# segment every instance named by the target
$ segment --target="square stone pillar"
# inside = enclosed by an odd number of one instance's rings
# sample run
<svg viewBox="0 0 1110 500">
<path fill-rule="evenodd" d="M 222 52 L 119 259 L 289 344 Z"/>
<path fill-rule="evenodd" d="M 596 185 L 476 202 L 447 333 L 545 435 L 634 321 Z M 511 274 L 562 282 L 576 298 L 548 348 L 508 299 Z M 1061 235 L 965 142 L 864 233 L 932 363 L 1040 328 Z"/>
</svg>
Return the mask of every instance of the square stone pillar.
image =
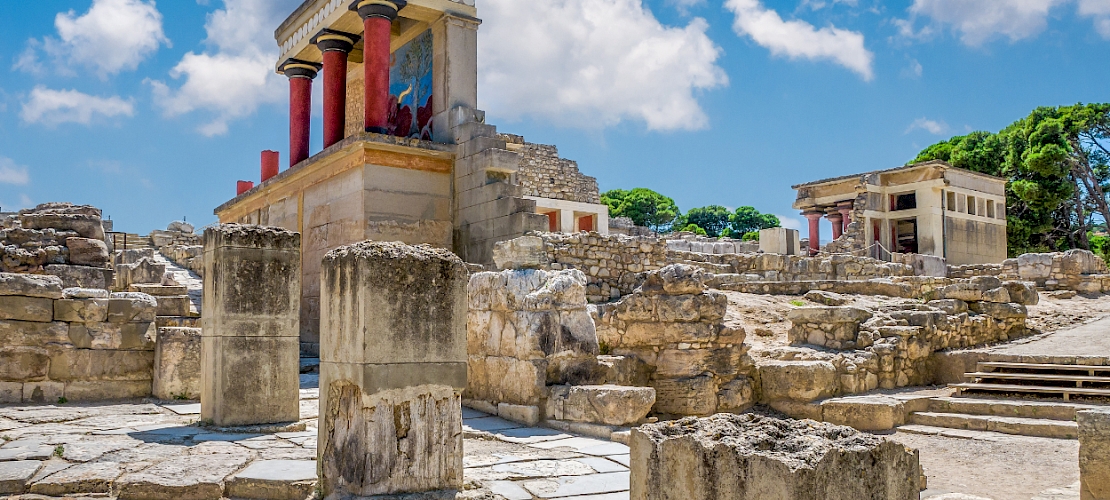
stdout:
<svg viewBox="0 0 1110 500">
<path fill-rule="evenodd" d="M 451 110 L 459 106 L 477 109 L 477 36 L 480 20 L 454 13 L 446 13 L 443 17 L 431 25 L 433 36 L 433 139 L 437 142 L 454 143 L 455 139 L 448 115 Z"/>
<path fill-rule="evenodd" d="M 461 393 L 466 388 L 467 350 L 466 326 L 468 274 L 462 261 L 451 252 L 426 245 L 415 246 L 369 241 L 335 249 L 323 259 L 321 288 L 320 417 L 318 442 L 320 487 L 326 498 L 362 497 L 403 493 L 440 492 L 451 497 L 463 485 Z"/>
<path fill-rule="evenodd" d="M 1080 447 L 1079 460 L 1081 485 L 1080 492 L 1080 500 L 1110 500 L 1110 408 L 1078 412 L 1077 417 Z"/>
<path fill-rule="evenodd" d="M 301 234 L 278 228 L 231 224 L 207 228 L 204 237 L 204 291 L 202 309 L 201 372 L 201 402 L 202 418 L 219 426 L 251 425 L 295 421 L 299 420 L 299 324 L 301 277 Z"/>
</svg>

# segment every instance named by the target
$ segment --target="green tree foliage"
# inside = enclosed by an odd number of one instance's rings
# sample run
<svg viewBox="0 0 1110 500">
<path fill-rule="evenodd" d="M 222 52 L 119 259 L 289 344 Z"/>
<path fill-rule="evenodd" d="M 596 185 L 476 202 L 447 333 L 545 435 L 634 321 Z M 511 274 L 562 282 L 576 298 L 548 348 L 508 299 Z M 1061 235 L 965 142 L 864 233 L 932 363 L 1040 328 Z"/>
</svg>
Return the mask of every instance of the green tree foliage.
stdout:
<svg viewBox="0 0 1110 500">
<path fill-rule="evenodd" d="M 741 239 L 744 241 L 759 241 L 760 237 L 760 232 L 750 232 L 743 234 Z"/>
<path fill-rule="evenodd" d="M 601 202 L 609 207 L 610 217 L 630 217 L 636 225 L 650 228 L 657 233 L 670 231 L 681 212 L 673 199 L 646 188 L 636 188 L 629 191 L 619 189 L 607 191 L 601 195 Z"/>
<path fill-rule="evenodd" d="M 690 209 L 684 216 L 684 221 L 688 224 L 695 225 L 703 229 L 708 236 L 715 237 L 720 237 L 725 229 L 729 228 L 730 219 L 733 214 L 727 208 L 717 205 L 709 205 L 711 206 Z"/>
<path fill-rule="evenodd" d="M 696 224 L 688 224 L 680 229 L 680 231 L 693 233 L 697 235 L 704 236 L 708 236 L 707 231 Z"/>
<path fill-rule="evenodd" d="M 1028 116 L 1010 125 L 998 133 L 978 132 L 956 137 L 928 147 L 913 162 L 938 159 L 969 170 L 1007 178 L 1007 209 L 1009 250 L 1012 256 L 1024 253 L 1089 247 L 1087 234 L 1094 222 L 1092 214 L 1097 213 L 1104 219 L 1110 220 L 1110 207 L 1105 195 L 1110 177 L 1110 153 L 1106 146 L 1110 138 L 1110 104 L 1079 104 L 1072 106 L 1037 108 Z"/>
<path fill-rule="evenodd" d="M 757 232 L 760 230 L 778 227 L 782 224 L 776 216 L 769 214 L 762 214 L 757 210 L 749 206 L 743 206 L 736 209 L 730 218 L 730 226 L 735 234 L 745 235 L 752 232 Z"/>
</svg>

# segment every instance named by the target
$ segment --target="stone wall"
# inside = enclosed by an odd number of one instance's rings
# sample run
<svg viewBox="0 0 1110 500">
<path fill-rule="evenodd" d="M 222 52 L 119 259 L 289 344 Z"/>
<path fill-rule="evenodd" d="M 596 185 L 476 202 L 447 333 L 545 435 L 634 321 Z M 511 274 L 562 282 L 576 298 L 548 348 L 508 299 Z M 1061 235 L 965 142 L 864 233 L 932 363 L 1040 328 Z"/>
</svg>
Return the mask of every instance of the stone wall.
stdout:
<svg viewBox="0 0 1110 500">
<path fill-rule="evenodd" d="M 637 236 L 653 236 L 656 234 L 649 228 L 635 225 L 634 221 L 630 218 L 626 217 L 609 218 L 609 232 L 614 235 Z"/>
<path fill-rule="evenodd" d="M 728 303 L 725 295 L 705 290 L 703 271 L 691 266 L 673 265 L 648 274 L 641 288 L 617 302 L 593 307 L 599 340 L 605 352 L 633 358 L 647 365 L 650 375 L 649 385 L 656 389 L 655 413 L 666 415 L 708 415 L 713 413 L 743 410 L 752 403 L 753 382 L 748 376 L 752 369 L 743 331 L 724 326 L 723 321 Z"/>
<path fill-rule="evenodd" d="M 1110 269 L 1102 259 L 1089 251 L 1076 249 L 1061 253 L 1035 254 L 1024 254 L 1014 259 L 1008 259 L 1000 264 L 948 266 L 948 276 L 955 278 L 970 278 L 976 276 L 993 276 L 1006 280 L 1020 280 L 1033 282 L 1039 287 L 1050 291 L 1057 290 L 1072 290 L 1082 293 L 1101 293 L 1110 292 Z"/>
<path fill-rule="evenodd" d="M 669 234 L 666 240 L 668 250 L 679 252 L 689 252 L 707 254 L 720 254 L 757 253 L 759 249 L 759 241 L 745 241 L 727 238 L 712 238 L 685 233 L 679 233 L 680 237 L 673 237 Z"/>
<path fill-rule="evenodd" d="M 1093 409 L 1079 412 L 1077 418 L 1080 446 L 1079 460 L 1080 470 L 1080 500 L 1100 500 L 1110 498 L 1110 410 L 1104 409 Z"/>
<path fill-rule="evenodd" d="M 62 280 L 53 276 L 0 273 L 0 403 L 56 403 L 62 398 L 74 401 L 115 399 L 147 396 L 151 395 L 155 344 L 156 301 L 152 296 L 138 293 L 111 293 L 106 290 L 63 288 Z"/>
<path fill-rule="evenodd" d="M 517 182 L 523 189 L 523 195 L 542 198 L 563 200 L 583 203 L 600 204 L 599 190 L 596 178 L 583 175 L 580 171 L 576 162 L 559 157 L 557 146 L 527 143 L 522 136 L 502 134 L 499 136 L 508 143 L 510 148 L 518 152 L 521 158 L 520 167 L 516 176 Z"/>
</svg>

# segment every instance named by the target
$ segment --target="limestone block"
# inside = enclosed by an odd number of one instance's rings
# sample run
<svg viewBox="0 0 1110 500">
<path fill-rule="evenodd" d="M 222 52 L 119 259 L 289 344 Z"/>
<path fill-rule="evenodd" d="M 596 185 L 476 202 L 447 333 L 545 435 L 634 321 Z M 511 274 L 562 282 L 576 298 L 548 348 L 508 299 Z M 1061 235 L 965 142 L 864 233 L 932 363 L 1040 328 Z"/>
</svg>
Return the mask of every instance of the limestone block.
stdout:
<svg viewBox="0 0 1110 500">
<path fill-rule="evenodd" d="M 680 416 L 700 416 L 709 415 L 717 411 L 718 403 L 717 395 L 719 388 L 713 377 L 705 375 L 696 377 L 677 379 L 656 379 L 651 381 L 651 385 L 656 391 L 656 401 L 653 411 L 658 414 Z"/>
<path fill-rule="evenodd" d="M 105 236 L 100 216 L 76 214 L 29 213 L 20 216 L 23 229 L 43 229 L 52 228 L 56 230 L 67 230 L 77 232 L 81 237 L 99 240 L 104 240 Z"/>
<path fill-rule="evenodd" d="M 231 498 L 246 498 L 260 500 L 304 500 L 312 496 L 316 483 L 317 474 L 315 460 L 259 460 L 252 463 L 245 469 L 228 478 L 226 485 L 226 495 Z"/>
<path fill-rule="evenodd" d="M 830 399 L 821 402 L 822 420 L 833 424 L 849 426 L 862 431 L 885 431 L 904 424 L 905 416 L 905 406 L 900 400 L 881 396 L 862 396 Z"/>
<path fill-rule="evenodd" d="M 969 305 L 970 310 L 977 313 L 986 315 L 1000 320 L 1009 319 L 1023 319 L 1027 317 L 1028 313 L 1026 306 L 1018 304 L 1004 304 L 988 302 L 977 302 Z"/>
<path fill-rule="evenodd" d="M 0 320 L 0 346 L 14 346 L 41 347 L 51 344 L 66 344 L 70 342 L 68 332 L 70 326 L 60 322 L 44 323 Z"/>
<path fill-rule="evenodd" d="M 769 360 L 760 363 L 758 367 L 763 401 L 790 400 L 807 402 L 835 395 L 839 386 L 836 369 L 832 363 L 825 361 L 787 361 Z"/>
<path fill-rule="evenodd" d="M 982 301 L 984 291 L 978 287 L 969 283 L 957 283 L 942 288 L 938 290 L 937 297 L 940 299 L 953 299 L 968 302 L 975 302 Z"/>
<path fill-rule="evenodd" d="M 1011 301 L 1010 295 L 1008 289 L 1004 287 L 1000 287 L 991 289 L 983 293 L 983 301 L 997 303 L 1010 303 Z"/>
<path fill-rule="evenodd" d="M 702 293 L 705 289 L 705 278 L 704 273 L 699 267 L 683 264 L 672 264 L 654 272 L 649 273 L 641 287 L 642 294 L 651 295 L 685 295 Z"/>
<path fill-rule="evenodd" d="M 49 367 L 50 357 L 47 350 L 33 347 L 0 347 L 0 380 L 7 381 L 28 381 L 41 380 L 46 377 Z"/>
<path fill-rule="evenodd" d="M 201 387 L 200 377 L 201 363 L 201 330 L 197 328 L 158 328 L 154 359 L 152 392 L 154 396 L 162 400 L 183 399 L 196 399 L 200 397 Z"/>
<path fill-rule="evenodd" d="M 152 297 L 146 294 L 130 292 L 112 293 L 109 303 L 107 315 L 107 321 L 115 323 L 152 322 L 156 319 L 157 301 Z"/>
<path fill-rule="evenodd" d="M 705 419 L 687 418 L 678 421 L 647 425 L 631 430 L 631 500 L 713 500 L 724 498 L 743 500 L 856 500 L 863 499 L 908 500 L 918 498 L 920 474 L 918 453 L 897 443 L 842 427 L 809 421 L 781 420 L 750 414 L 719 414 Z"/>
<path fill-rule="evenodd" d="M 109 299 L 105 298 L 103 299 L 63 299 L 54 301 L 54 317 L 55 321 L 59 321 L 77 323 L 90 323 L 107 321 L 109 305 Z"/>
<path fill-rule="evenodd" d="M 1003 285 L 1008 291 L 1013 302 L 1027 306 L 1032 305 L 1037 305 L 1040 299 L 1039 294 L 1034 284 L 1029 282 L 1009 281 Z"/>
<path fill-rule="evenodd" d="M 53 300 L 44 298 L 34 297 L 8 296 L 0 296 L 0 320 L 10 320 L 40 322 L 49 322 L 53 320 Z"/>
<path fill-rule="evenodd" d="M 722 386 L 718 394 L 718 412 L 740 412 L 749 408 L 755 403 L 754 398 L 755 394 L 753 381 L 748 376 L 742 376 Z"/>
<path fill-rule="evenodd" d="M 157 263 L 151 258 L 142 258 L 137 263 L 117 266 L 119 275 L 116 281 L 116 288 L 120 290 L 127 290 L 132 284 L 141 283 L 160 284 L 166 271 L 166 265 Z"/>
<path fill-rule="evenodd" d="M 188 287 L 180 285 L 170 285 L 143 283 L 133 283 L 128 291 L 144 293 L 155 297 L 180 296 L 188 294 Z"/>
<path fill-rule="evenodd" d="M 467 270 L 462 260 L 448 251 L 427 246 L 367 241 L 328 252 L 322 265 L 319 457 L 320 489 L 324 496 L 365 496 L 449 490 L 460 490 L 463 485 L 461 391 L 467 387 Z"/>
<path fill-rule="evenodd" d="M 939 309 L 949 315 L 956 315 L 966 313 L 968 310 L 968 304 L 962 300 L 954 299 L 943 299 L 930 301 L 926 305 L 934 308 Z"/>
<path fill-rule="evenodd" d="M 63 297 L 62 280 L 56 276 L 7 273 L 0 273 L 0 296 L 7 296 L 11 295 L 52 299 L 59 299 Z"/>
<path fill-rule="evenodd" d="M 20 460 L 0 463 L 0 494 L 9 495 L 19 495 L 26 492 L 27 484 L 39 469 L 43 463 L 36 460 Z"/>
<path fill-rule="evenodd" d="M 1080 489 L 1080 500 L 1103 500 L 1110 499 L 1110 410 L 1101 409 L 1078 412 L 1077 419 L 1079 429 L 1080 455 L 1079 459 L 1081 484 Z"/>
<path fill-rule="evenodd" d="M 172 221 L 167 227 L 167 231 L 183 233 L 183 234 L 190 235 L 194 234 L 195 226 L 189 223 L 182 221 Z"/>
<path fill-rule="evenodd" d="M 103 289 L 79 288 L 75 287 L 73 288 L 67 288 L 63 290 L 63 299 L 110 299 L 110 291 Z"/>
<path fill-rule="evenodd" d="M 152 372 L 154 359 L 153 351 L 128 350 L 76 349 L 60 349 L 45 358 L 49 360 L 49 379 L 55 381 L 150 381 Z"/>
<path fill-rule="evenodd" d="M 0 382 L 0 404 L 17 404 L 22 402 L 23 383 L 19 382 Z M 4 488 L 0 485 L 0 494 Z"/>
<path fill-rule="evenodd" d="M 1035 280 L 1051 278 L 1052 266 L 1052 254 L 1023 254 L 1017 258 L 1019 277 L 1024 280 Z"/>
<path fill-rule="evenodd" d="M 76 323 L 71 323 L 69 327 L 69 340 L 75 347 L 83 349 L 132 350 L 154 350 L 155 328 L 154 323 L 88 323 L 84 324 Z"/>
<path fill-rule="evenodd" d="M 56 276 L 62 280 L 63 287 L 68 288 L 74 287 L 96 289 L 108 289 L 112 283 L 114 274 L 112 270 L 94 267 L 53 264 L 47 265 L 44 269 L 46 274 Z"/>
<path fill-rule="evenodd" d="M 852 307 L 798 307 L 790 309 L 787 313 L 787 319 L 795 323 L 859 323 L 871 318 L 872 314 L 868 310 Z"/>
<path fill-rule="evenodd" d="M 548 416 L 557 420 L 592 423 L 616 426 L 627 426 L 636 424 L 648 415 L 655 402 L 656 390 L 650 387 L 634 387 L 610 385 L 598 386 L 551 386 L 548 404 Z"/>
<path fill-rule="evenodd" d="M 805 294 L 805 299 L 809 301 L 827 306 L 841 306 L 849 302 L 849 300 L 843 296 L 835 293 L 816 290 L 814 290 Z"/>
<path fill-rule="evenodd" d="M 191 312 L 192 300 L 187 296 L 160 296 L 156 298 L 157 307 L 156 310 L 156 316 L 176 317 L 189 316 Z"/>
<path fill-rule="evenodd" d="M 525 236 L 511 240 L 497 243 L 493 246 L 493 256 L 494 262 L 498 269 L 506 270 L 517 269 L 539 269 L 549 264 L 549 258 L 542 238 L 534 236 Z"/>
<path fill-rule="evenodd" d="M 109 260 L 109 254 L 107 244 L 102 240 L 76 237 L 66 238 L 66 246 L 69 250 L 69 260 L 72 264 L 77 265 L 100 267 L 105 266 Z"/>
<path fill-rule="evenodd" d="M 65 384 L 60 382 L 42 381 L 37 381 L 33 382 L 25 382 L 22 386 L 22 399 L 24 403 L 41 404 L 47 403 L 52 404 L 56 403 L 59 399 L 65 395 Z"/>
<path fill-rule="evenodd" d="M 299 337 L 218 337 L 203 335 L 201 345 L 201 390 L 202 418 L 224 426 L 290 422 L 299 420 Z"/>
<path fill-rule="evenodd" d="M 497 410 L 496 414 L 501 418 L 531 427 L 535 427 L 541 420 L 540 409 L 536 406 L 517 405 L 505 403 L 499 403 L 496 408 Z"/>
<path fill-rule="evenodd" d="M 652 368 L 639 358 L 634 356 L 601 355 L 596 357 L 603 372 L 600 378 L 604 383 L 628 386 L 647 386 Z"/>
</svg>

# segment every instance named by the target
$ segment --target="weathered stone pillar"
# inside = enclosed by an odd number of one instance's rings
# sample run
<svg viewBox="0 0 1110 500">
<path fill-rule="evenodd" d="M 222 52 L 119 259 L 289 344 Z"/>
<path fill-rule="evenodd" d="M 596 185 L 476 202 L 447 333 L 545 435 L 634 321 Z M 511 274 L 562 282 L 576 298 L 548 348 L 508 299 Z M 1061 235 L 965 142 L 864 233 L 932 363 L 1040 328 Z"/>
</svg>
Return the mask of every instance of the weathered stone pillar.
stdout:
<svg viewBox="0 0 1110 500">
<path fill-rule="evenodd" d="M 201 400 L 202 418 L 220 426 L 245 425 L 284 422 L 299 420 L 299 321 L 301 278 L 301 234 L 277 228 L 228 224 L 208 228 L 205 232 L 201 354 Z"/>
<path fill-rule="evenodd" d="M 323 53 L 324 90 L 323 101 L 324 118 L 323 123 L 324 145 L 325 149 L 343 140 L 345 131 L 347 90 L 347 69 L 348 55 L 360 39 L 358 35 L 325 29 L 311 40 Z"/>
<path fill-rule="evenodd" d="M 290 168 L 309 158 L 310 154 L 310 134 L 312 82 L 317 75 L 320 68 L 318 64 L 293 59 L 289 59 L 282 64 L 280 69 L 290 80 Z"/>
<path fill-rule="evenodd" d="M 1110 500 L 1110 409 L 1080 411 L 1077 415 L 1080 445 L 1079 460 L 1081 485 L 1080 490 L 1080 500 Z"/>
<path fill-rule="evenodd" d="M 414 246 L 369 241 L 335 249 L 327 254 L 322 264 L 319 456 L 320 487 L 326 498 L 458 490 L 463 482 L 461 414 L 461 394 L 467 382 L 467 272 L 462 261 L 452 253 L 426 245 Z"/>
<path fill-rule="evenodd" d="M 365 131 L 376 133 L 387 133 L 389 107 L 391 106 L 389 89 L 390 81 L 389 76 L 391 49 L 391 34 L 392 22 L 397 18 L 399 10 L 407 5 L 407 0 L 357 0 L 351 4 L 350 9 L 358 12 L 364 22 L 364 49 Z"/>
<path fill-rule="evenodd" d="M 809 220 L 809 252 L 810 256 L 814 256 L 818 254 L 820 250 L 820 220 L 825 215 L 821 212 L 813 211 L 815 212 L 805 212 L 801 214 Z"/>
</svg>

